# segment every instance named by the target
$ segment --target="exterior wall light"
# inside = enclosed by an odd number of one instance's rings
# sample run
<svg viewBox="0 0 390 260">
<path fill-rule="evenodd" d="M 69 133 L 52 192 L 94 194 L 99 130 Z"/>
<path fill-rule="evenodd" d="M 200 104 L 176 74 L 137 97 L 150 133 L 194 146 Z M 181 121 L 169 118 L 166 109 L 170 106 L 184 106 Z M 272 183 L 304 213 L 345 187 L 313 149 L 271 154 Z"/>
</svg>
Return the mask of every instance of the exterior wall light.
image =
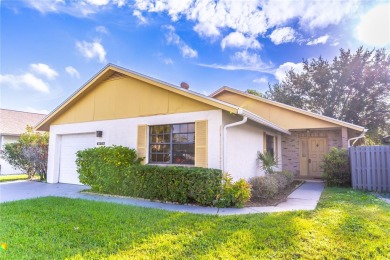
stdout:
<svg viewBox="0 0 390 260">
<path fill-rule="evenodd" d="M 96 131 L 96 137 L 102 137 L 103 133 L 103 131 Z"/>
</svg>

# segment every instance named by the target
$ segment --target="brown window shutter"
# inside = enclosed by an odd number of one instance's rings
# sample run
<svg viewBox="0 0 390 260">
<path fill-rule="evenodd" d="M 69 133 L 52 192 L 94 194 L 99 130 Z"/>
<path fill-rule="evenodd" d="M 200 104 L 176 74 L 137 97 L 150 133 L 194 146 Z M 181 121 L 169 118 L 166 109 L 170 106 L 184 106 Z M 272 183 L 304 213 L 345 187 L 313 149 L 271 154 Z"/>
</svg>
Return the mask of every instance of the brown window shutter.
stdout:
<svg viewBox="0 0 390 260">
<path fill-rule="evenodd" d="M 266 153 L 267 149 L 266 134 L 266 132 L 263 132 L 263 153 Z"/>
<path fill-rule="evenodd" d="M 196 167 L 200 167 L 207 168 L 208 166 L 208 122 L 207 120 L 203 120 L 201 121 L 195 121 L 195 165 Z"/>
<path fill-rule="evenodd" d="M 147 125 L 138 125 L 137 140 L 137 153 L 138 157 L 145 157 L 146 159 L 147 138 Z M 142 163 L 144 164 L 146 160 L 144 159 Z"/>
</svg>

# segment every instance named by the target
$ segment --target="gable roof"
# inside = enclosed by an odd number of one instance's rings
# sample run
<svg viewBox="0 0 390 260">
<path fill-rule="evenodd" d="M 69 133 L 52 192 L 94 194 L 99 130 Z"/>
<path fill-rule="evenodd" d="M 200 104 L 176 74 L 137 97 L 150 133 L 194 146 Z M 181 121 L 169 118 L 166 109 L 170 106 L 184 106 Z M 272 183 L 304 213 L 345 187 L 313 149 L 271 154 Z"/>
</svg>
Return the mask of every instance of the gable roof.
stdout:
<svg viewBox="0 0 390 260">
<path fill-rule="evenodd" d="M 45 114 L 32 113 L 28 112 L 18 111 L 6 109 L 0 109 L 0 135 L 19 135 L 25 132 L 27 125 L 34 126 L 45 117 Z"/>
<path fill-rule="evenodd" d="M 100 83 L 109 78 L 114 77 L 117 73 L 142 81 L 160 88 L 209 105 L 214 107 L 231 113 L 243 115 L 245 114 L 251 120 L 271 128 L 279 132 L 290 134 L 288 131 L 270 122 L 239 107 L 226 102 L 203 95 L 196 92 L 179 87 L 159 80 L 112 64 L 108 64 L 85 84 L 77 90 L 68 98 L 36 125 L 36 129 L 48 131 L 51 123 L 82 97 Z"/>
<path fill-rule="evenodd" d="M 339 120 L 312 112 L 298 108 L 278 102 L 269 100 L 261 97 L 246 93 L 245 92 L 228 87 L 227 88 L 226 86 L 219 89 L 210 95 L 209 94 L 210 97 L 218 99 L 217 96 L 222 93 L 224 92 L 228 92 L 243 96 L 252 99 L 268 104 L 282 108 L 301 114 L 312 117 L 318 119 L 344 127 L 359 131 L 363 131 L 364 127 L 353 124 L 343 121 Z"/>
</svg>

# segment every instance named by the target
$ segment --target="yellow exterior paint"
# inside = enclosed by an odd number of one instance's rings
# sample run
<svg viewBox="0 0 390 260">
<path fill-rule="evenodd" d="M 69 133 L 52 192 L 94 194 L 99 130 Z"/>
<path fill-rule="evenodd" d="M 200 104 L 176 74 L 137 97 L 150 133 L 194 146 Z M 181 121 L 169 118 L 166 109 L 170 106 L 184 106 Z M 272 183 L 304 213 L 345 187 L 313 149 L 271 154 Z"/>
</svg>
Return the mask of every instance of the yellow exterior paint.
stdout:
<svg viewBox="0 0 390 260">
<path fill-rule="evenodd" d="M 231 105 L 220 102 L 203 96 L 190 91 L 185 90 L 131 71 L 123 69 L 114 65 L 108 65 L 94 77 L 37 125 L 36 129 L 40 131 L 49 131 L 50 125 L 93 121 L 98 120 L 127 118 L 152 115 L 180 113 L 221 109 L 231 113 L 238 113 L 237 108 Z"/>
<path fill-rule="evenodd" d="M 137 156 L 140 158 L 144 158 L 146 157 L 147 143 L 147 125 L 138 125 L 137 134 Z M 142 162 L 144 165 L 147 160 L 145 159 Z"/>
<path fill-rule="evenodd" d="M 202 120 L 200 121 L 195 121 L 195 165 L 196 167 L 200 167 L 207 168 L 208 166 L 208 121 L 206 120 Z"/>
<path fill-rule="evenodd" d="M 301 114 L 291 110 L 270 104 L 248 97 L 243 96 L 229 91 L 223 91 L 215 96 L 214 98 L 236 105 L 253 113 L 281 127 L 285 129 L 311 129 L 316 128 L 320 129 L 325 128 L 335 128 L 341 126 L 307 115 Z"/>
<path fill-rule="evenodd" d="M 182 113 L 200 111 L 213 110 L 215 107 L 178 94 L 130 77 L 123 77 L 102 82 L 96 86 L 82 97 L 77 100 L 65 111 L 52 122 L 53 125 L 103 120 L 126 118 L 131 118 L 164 114 Z"/>
</svg>

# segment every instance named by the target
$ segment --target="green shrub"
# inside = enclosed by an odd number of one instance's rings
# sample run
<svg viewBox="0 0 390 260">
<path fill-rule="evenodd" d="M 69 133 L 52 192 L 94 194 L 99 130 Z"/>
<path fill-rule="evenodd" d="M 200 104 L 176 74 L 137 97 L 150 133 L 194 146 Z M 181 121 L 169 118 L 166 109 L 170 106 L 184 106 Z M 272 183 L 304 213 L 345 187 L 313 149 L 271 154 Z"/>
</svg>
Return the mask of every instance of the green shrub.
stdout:
<svg viewBox="0 0 390 260">
<path fill-rule="evenodd" d="M 333 147 L 324 157 L 323 164 L 320 166 L 323 168 L 324 172 L 323 176 L 326 180 L 329 186 L 351 186 L 351 176 L 349 164 L 348 153 L 347 149 L 338 149 Z"/>
<path fill-rule="evenodd" d="M 251 196 L 251 188 L 249 184 L 243 179 L 238 180 L 237 182 L 233 182 L 233 178 L 227 173 L 223 175 L 222 184 L 222 188 L 220 194 L 218 194 L 217 198 L 214 202 L 214 205 L 220 208 L 231 207 L 238 207 L 240 208 L 244 206 L 246 202 L 248 202 Z"/>
<path fill-rule="evenodd" d="M 140 165 L 141 159 L 137 158 L 135 150 L 119 146 L 112 147 L 103 147 L 88 149 L 77 153 L 77 163 L 80 181 L 85 184 L 91 186 L 92 191 L 110 194 L 144 198 L 148 199 L 184 203 L 197 203 L 201 205 L 211 205 L 221 190 L 222 181 L 222 175 L 220 170 L 192 167 L 185 167 Z"/>
<path fill-rule="evenodd" d="M 79 178 L 81 183 L 88 185 L 95 191 L 102 192 L 103 190 L 108 191 L 113 194 L 117 193 L 121 182 L 124 169 L 130 165 L 138 165 L 142 160 L 141 158 L 137 158 L 136 150 L 121 146 L 104 146 L 100 147 L 87 149 L 77 152 L 77 156 L 76 163 L 78 168 Z"/>
<path fill-rule="evenodd" d="M 284 189 L 292 183 L 294 179 L 294 177 L 293 173 L 289 171 L 283 170 L 284 171 L 276 172 L 272 175 L 272 177 L 273 179 L 274 177 L 278 184 L 278 191 L 280 191 Z"/>
<path fill-rule="evenodd" d="M 183 167 L 169 166 L 165 167 L 146 165 L 132 166 L 127 168 L 124 174 L 123 185 L 122 191 L 124 195 L 144 198 L 148 199 L 184 203 L 196 203 L 202 205 L 211 205 L 220 191 L 222 182 L 222 174 L 220 170 L 194 167 Z"/>
<path fill-rule="evenodd" d="M 276 180 L 277 179 L 270 177 L 273 175 L 268 175 L 264 176 L 259 176 L 253 177 L 249 179 L 249 182 L 252 188 L 251 187 L 252 198 L 256 200 L 257 199 L 265 199 L 272 198 L 278 191 L 278 184 Z"/>
<path fill-rule="evenodd" d="M 292 183 L 294 178 L 292 173 L 287 171 L 280 172 L 276 172 L 272 174 L 263 176 L 252 177 L 249 181 L 250 185 L 252 186 L 251 190 L 253 199 L 267 199 L 271 198 L 275 195 L 283 190 Z"/>
</svg>

